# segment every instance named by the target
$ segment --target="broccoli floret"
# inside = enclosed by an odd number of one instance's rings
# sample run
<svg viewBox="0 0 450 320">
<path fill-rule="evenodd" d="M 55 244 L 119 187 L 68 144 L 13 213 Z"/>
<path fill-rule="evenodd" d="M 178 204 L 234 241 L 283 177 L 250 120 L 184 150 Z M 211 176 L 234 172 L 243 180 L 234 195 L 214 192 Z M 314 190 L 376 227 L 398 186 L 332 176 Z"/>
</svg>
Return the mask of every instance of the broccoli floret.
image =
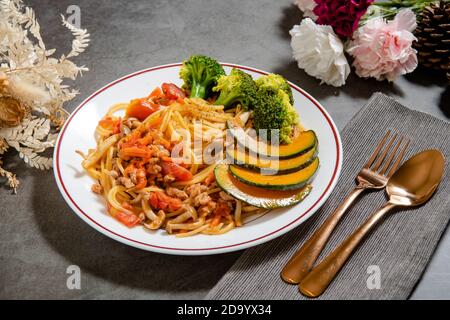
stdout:
<svg viewBox="0 0 450 320">
<path fill-rule="evenodd" d="M 253 115 L 254 126 L 257 131 L 261 129 L 267 129 L 267 138 L 271 140 L 271 129 L 279 129 L 279 143 L 291 143 L 290 135 L 293 128 L 298 122 L 298 116 L 296 111 L 290 102 L 288 94 L 282 90 L 278 90 L 277 94 L 269 91 L 259 91 L 259 101 L 254 108 Z"/>
<path fill-rule="evenodd" d="M 249 109 L 253 109 L 256 100 L 257 88 L 255 83 L 250 75 L 239 69 L 233 68 L 229 75 L 220 77 L 217 84 L 213 89 L 214 92 L 220 92 L 218 99 L 213 103 L 216 105 L 223 105 L 225 109 L 236 103 L 240 103 L 245 110 Z"/>
<path fill-rule="evenodd" d="M 292 90 L 285 78 L 280 75 L 276 74 L 268 74 L 257 79 L 255 82 L 257 86 L 260 91 L 269 91 L 275 93 L 282 89 L 288 96 L 290 103 L 293 104 L 294 102 Z"/>
<path fill-rule="evenodd" d="M 223 67 L 215 60 L 209 57 L 201 55 L 193 55 L 188 60 L 184 61 L 179 73 L 180 77 L 184 82 L 183 89 L 190 91 L 190 97 L 193 98 L 195 97 L 205 99 L 210 96 L 212 87 L 216 85 L 220 76 L 225 75 Z"/>
</svg>

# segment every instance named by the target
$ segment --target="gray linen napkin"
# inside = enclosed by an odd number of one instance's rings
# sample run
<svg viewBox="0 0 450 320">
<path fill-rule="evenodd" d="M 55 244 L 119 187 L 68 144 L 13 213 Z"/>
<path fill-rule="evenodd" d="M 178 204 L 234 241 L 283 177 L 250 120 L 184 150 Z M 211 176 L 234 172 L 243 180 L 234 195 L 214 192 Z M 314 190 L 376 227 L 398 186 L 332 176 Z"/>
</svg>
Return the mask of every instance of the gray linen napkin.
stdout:
<svg viewBox="0 0 450 320">
<path fill-rule="evenodd" d="M 205 299 L 305 299 L 298 291 L 297 286 L 285 284 L 280 277 L 280 271 L 289 258 L 336 207 L 354 186 L 354 178 L 367 159 L 378 142 L 388 129 L 398 132 L 411 138 L 412 142 L 406 155 L 405 159 L 422 150 L 434 148 L 440 149 L 447 159 L 444 179 L 431 200 L 421 207 L 407 210 L 399 209 L 390 214 L 366 239 L 347 263 L 320 299 L 407 299 L 421 276 L 450 218 L 450 124 L 426 114 L 408 109 L 396 101 L 380 93 L 376 93 L 371 98 L 367 105 L 352 119 L 342 132 L 344 155 L 342 173 L 336 188 L 324 206 L 302 225 L 281 237 L 247 250 L 209 293 Z M 376 209 L 386 201 L 385 192 L 365 193 L 342 220 L 319 258 L 320 260 L 347 237 L 355 229 Z M 379 271 L 381 288 L 377 289 L 376 277 Z"/>
</svg>

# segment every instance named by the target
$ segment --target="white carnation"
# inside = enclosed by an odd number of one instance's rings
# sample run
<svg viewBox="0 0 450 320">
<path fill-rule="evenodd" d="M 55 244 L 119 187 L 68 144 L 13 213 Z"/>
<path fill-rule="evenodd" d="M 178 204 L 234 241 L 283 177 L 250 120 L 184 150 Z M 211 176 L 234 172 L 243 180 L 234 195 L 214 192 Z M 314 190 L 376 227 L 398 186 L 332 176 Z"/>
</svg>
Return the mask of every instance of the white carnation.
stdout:
<svg viewBox="0 0 450 320">
<path fill-rule="evenodd" d="M 301 25 L 295 25 L 290 32 L 291 38 L 291 46 L 293 50 L 293 57 L 297 60 L 299 68 L 304 69 L 306 73 L 319 79 L 323 82 L 337 87 L 342 86 L 345 82 L 350 72 L 350 67 L 344 53 L 344 46 L 342 42 L 336 35 L 330 26 L 322 25 L 317 25 L 312 19 L 307 18 L 302 20 Z"/>
</svg>

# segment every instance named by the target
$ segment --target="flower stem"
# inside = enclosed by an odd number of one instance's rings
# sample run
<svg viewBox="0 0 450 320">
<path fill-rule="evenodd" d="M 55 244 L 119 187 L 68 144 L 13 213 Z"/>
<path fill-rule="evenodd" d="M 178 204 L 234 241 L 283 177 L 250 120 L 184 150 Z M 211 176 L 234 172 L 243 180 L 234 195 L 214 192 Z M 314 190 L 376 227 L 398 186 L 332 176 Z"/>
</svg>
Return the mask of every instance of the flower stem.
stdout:
<svg viewBox="0 0 450 320">
<path fill-rule="evenodd" d="M 412 10 L 416 15 L 422 11 L 426 7 L 437 0 L 391 0 L 384 2 L 376 2 L 371 6 L 367 12 L 360 21 L 360 25 L 364 25 L 370 19 L 377 17 L 381 17 L 388 20 L 393 19 L 400 10 L 408 8 Z M 449 2 L 450 0 L 440 0 L 444 2 Z"/>
</svg>

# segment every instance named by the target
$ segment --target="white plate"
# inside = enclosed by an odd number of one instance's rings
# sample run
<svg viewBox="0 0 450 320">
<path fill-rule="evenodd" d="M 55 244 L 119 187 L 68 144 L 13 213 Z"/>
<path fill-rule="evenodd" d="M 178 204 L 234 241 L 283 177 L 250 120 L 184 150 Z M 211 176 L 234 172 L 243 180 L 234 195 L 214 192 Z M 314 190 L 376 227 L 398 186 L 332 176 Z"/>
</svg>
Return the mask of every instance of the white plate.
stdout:
<svg viewBox="0 0 450 320">
<path fill-rule="evenodd" d="M 244 225 L 222 235 L 197 235 L 185 238 L 177 238 L 161 230 L 151 232 L 142 227 L 128 228 L 108 215 L 103 200 L 91 191 L 92 180 L 82 169 L 80 156 L 75 153 L 76 148 L 83 151 L 95 147 L 94 132 L 96 125 L 113 103 L 126 102 L 134 98 L 148 95 L 153 89 L 166 81 L 181 85 L 178 74 L 181 64 L 177 63 L 143 70 L 118 79 L 95 92 L 77 107 L 63 127 L 59 136 L 54 153 L 54 172 L 57 184 L 65 200 L 77 215 L 98 231 L 118 241 L 141 249 L 163 253 L 185 255 L 200 255 L 215 254 L 239 250 L 257 245 L 275 238 L 298 226 L 315 213 L 326 200 L 334 188 L 339 176 L 342 162 L 342 152 L 340 135 L 332 119 L 322 106 L 306 92 L 291 83 L 296 107 L 302 123 L 306 128 L 315 130 L 319 140 L 319 154 L 321 165 L 314 179 L 312 192 L 304 201 L 292 207 L 273 210 Z M 267 73 L 257 69 L 225 63 L 224 68 L 228 73 L 232 67 L 241 68 L 256 78 Z"/>
</svg>

